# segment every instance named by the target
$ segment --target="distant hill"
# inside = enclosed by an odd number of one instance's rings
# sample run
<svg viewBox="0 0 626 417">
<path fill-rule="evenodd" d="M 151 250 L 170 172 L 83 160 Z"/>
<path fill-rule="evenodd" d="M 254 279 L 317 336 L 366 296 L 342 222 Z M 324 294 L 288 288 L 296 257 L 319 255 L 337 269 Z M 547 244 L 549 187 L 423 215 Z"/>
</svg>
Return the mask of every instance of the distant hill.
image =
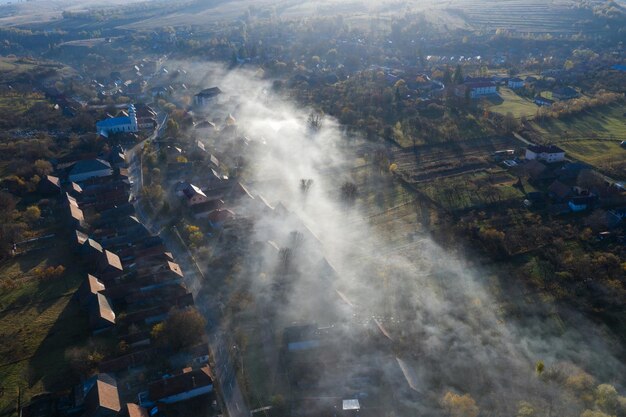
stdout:
<svg viewBox="0 0 626 417">
<path fill-rule="evenodd" d="M 103 23 L 102 16 L 112 25 L 126 29 L 149 30 L 167 26 L 200 26 L 222 20 L 230 20 L 244 17 L 251 13 L 256 17 L 263 18 L 274 14 L 283 18 L 295 18 L 307 16 L 362 15 L 389 17 L 409 11 L 423 11 L 435 24 L 448 29 L 493 29 L 504 28 L 511 31 L 545 33 L 572 33 L 601 30 L 606 18 L 622 18 L 625 0 L 621 0 L 617 3 L 605 0 L 409 0 L 399 6 L 398 0 L 380 0 L 375 2 L 364 0 L 170 0 L 92 0 L 88 1 L 66 0 L 32 0 L 8 5 L 0 5 L 0 26 L 27 26 L 35 24 L 49 23 L 62 30 L 66 24 L 77 25 L 72 21 L 64 22 L 63 15 L 70 16 L 75 20 L 77 15 L 83 15 L 89 24 L 89 15 L 99 17 L 90 21 Z M 121 16 L 115 16 L 119 10 Z M 592 21 L 597 18 L 597 25 Z"/>
</svg>

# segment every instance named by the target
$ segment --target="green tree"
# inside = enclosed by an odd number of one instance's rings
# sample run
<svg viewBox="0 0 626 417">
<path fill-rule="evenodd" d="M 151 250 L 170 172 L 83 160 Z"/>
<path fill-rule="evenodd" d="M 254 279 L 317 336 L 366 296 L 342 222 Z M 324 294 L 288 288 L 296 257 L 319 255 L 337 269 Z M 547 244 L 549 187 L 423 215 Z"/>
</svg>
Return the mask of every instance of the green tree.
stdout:
<svg viewBox="0 0 626 417">
<path fill-rule="evenodd" d="M 446 67 L 443 74 L 443 82 L 446 87 L 450 85 L 452 82 L 452 74 L 449 68 L 449 67 L 446 66 Z"/>
<path fill-rule="evenodd" d="M 199 343 L 205 335 L 205 329 L 206 321 L 196 308 L 190 308 L 182 310 L 173 310 L 165 321 L 161 330 L 156 332 L 156 340 L 172 349 L 176 350 Z M 153 328 L 153 334 L 155 329 Z"/>
<path fill-rule="evenodd" d="M 595 403 L 598 408 L 607 413 L 611 415 L 615 414 L 618 404 L 618 398 L 619 396 L 614 386 L 607 384 L 600 384 L 596 389 L 595 395 L 596 399 Z"/>
<path fill-rule="evenodd" d="M 454 72 L 454 78 L 453 80 L 456 85 L 462 84 L 464 80 L 464 77 L 461 65 L 459 64 L 458 64 Z"/>
<path fill-rule="evenodd" d="M 40 159 L 34 162 L 34 169 L 36 174 L 40 176 L 44 176 L 49 174 L 51 173 L 53 169 L 52 164 L 48 161 Z"/>
<path fill-rule="evenodd" d="M 479 410 L 474 399 L 469 394 L 459 395 L 449 391 L 444 396 L 441 402 L 443 407 L 451 417 L 477 417 Z"/>
</svg>

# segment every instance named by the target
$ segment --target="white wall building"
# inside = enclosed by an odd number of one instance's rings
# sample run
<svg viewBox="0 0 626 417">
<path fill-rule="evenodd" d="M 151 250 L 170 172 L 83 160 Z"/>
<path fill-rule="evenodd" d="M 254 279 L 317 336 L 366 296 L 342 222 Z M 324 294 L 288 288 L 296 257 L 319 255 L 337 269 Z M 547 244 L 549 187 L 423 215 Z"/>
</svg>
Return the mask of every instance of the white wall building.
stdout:
<svg viewBox="0 0 626 417">
<path fill-rule="evenodd" d="M 109 118 L 96 123 L 96 127 L 97 133 L 103 136 L 108 137 L 110 134 L 126 132 L 127 133 L 138 132 L 139 128 L 138 126 L 135 106 L 131 103 L 128 108 L 128 116 Z"/>
<path fill-rule="evenodd" d="M 531 145 L 526 149 L 525 158 L 528 160 L 532 160 L 536 159 L 545 161 L 549 163 L 563 161 L 565 158 L 565 151 L 558 147 L 554 145 L 545 146 L 537 145 Z"/>
</svg>

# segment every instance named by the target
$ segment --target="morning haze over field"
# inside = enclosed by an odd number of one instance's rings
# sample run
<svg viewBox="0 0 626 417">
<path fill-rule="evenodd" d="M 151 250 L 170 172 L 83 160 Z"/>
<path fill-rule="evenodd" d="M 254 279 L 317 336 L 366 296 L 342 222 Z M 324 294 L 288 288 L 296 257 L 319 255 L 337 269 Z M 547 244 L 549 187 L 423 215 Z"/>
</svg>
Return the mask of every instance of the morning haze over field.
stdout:
<svg viewBox="0 0 626 417">
<path fill-rule="evenodd" d="M 621 1 L 590 0 L 308 1 L 133 0 L 129 1 L 10 1 L 0 5 L 0 416 L 115 417 L 281 416 L 626 417 L 626 51 L 626 5 Z"/>
</svg>

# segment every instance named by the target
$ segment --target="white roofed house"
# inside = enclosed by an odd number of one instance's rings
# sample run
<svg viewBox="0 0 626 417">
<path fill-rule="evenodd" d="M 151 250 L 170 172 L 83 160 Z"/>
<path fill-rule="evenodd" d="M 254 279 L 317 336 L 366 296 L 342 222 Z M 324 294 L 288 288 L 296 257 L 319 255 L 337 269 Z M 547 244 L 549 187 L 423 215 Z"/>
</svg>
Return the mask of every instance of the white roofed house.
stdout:
<svg viewBox="0 0 626 417">
<path fill-rule="evenodd" d="M 128 108 L 128 115 L 117 117 L 111 117 L 96 123 L 96 127 L 97 133 L 107 138 L 110 134 L 119 133 L 129 133 L 138 132 L 139 129 L 137 119 L 136 110 L 134 105 L 130 104 Z"/>
</svg>

